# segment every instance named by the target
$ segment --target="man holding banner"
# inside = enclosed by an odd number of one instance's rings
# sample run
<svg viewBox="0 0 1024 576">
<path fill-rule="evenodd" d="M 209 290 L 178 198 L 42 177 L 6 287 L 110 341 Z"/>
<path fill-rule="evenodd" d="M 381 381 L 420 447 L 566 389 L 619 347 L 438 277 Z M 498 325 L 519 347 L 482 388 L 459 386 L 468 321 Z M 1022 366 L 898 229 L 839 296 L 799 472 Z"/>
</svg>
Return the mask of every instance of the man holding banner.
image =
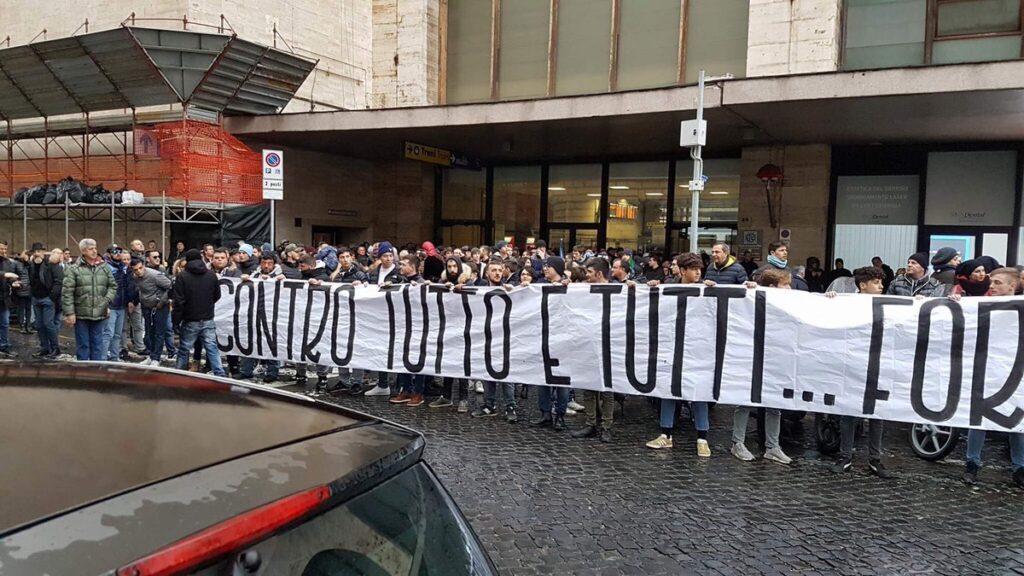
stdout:
<svg viewBox="0 0 1024 576">
<path fill-rule="evenodd" d="M 982 464 L 981 455 L 986 437 L 986 430 L 972 428 L 968 433 L 968 440 L 966 460 L 966 469 L 962 477 L 963 481 L 969 485 L 975 484 Z M 1020 280 L 1019 274 L 1015 268 L 1004 267 L 994 270 L 990 275 L 990 296 L 1014 296 Z M 1024 488 L 1024 433 L 1009 433 L 1012 467 L 1012 478 L 1017 487 Z M 1024 330 L 1024 326 L 1020 326 L 1018 330 Z"/>
<path fill-rule="evenodd" d="M 601 422 L 600 442 L 609 443 L 611 439 L 611 431 L 614 415 L 614 394 L 610 391 L 595 392 L 587 389 L 583 394 L 586 417 L 586 426 L 571 433 L 572 438 L 585 438 L 597 436 L 597 413 L 600 404 Z M 602 258 L 592 257 L 586 264 L 587 284 L 607 284 L 610 268 L 608 262 Z"/>
</svg>

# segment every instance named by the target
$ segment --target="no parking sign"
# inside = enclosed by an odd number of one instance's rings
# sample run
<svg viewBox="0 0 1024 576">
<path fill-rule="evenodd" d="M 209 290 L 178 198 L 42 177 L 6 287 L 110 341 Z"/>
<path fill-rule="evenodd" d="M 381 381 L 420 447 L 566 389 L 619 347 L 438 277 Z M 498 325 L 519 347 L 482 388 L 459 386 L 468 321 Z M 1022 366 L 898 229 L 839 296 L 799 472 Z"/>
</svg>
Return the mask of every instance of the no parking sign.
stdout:
<svg viewBox="0 0 1024 576">
<path fill-rule="evenodd" d="M 263 166 L 262 170 L 263 174 L 263 199 L 268 200 L 283 200 L 283 153 L 279 150 L 263 150 Z"/>
</svg>

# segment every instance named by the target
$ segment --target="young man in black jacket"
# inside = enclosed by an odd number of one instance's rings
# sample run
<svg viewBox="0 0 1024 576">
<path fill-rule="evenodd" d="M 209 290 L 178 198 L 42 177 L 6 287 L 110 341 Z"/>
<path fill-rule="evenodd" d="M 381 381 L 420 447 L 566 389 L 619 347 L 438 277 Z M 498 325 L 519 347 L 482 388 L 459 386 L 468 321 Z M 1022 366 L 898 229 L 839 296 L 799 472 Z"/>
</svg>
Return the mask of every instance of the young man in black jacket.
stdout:
<svg viewBox="0 0 1024 576">
<path fill-rule="evenodd" d="M 427 375 L 402 373 L 396 377 L 401 392 L 388 401 L 394 404 L 405 404 L 411 407 L 421 406 L 424 402 L 423 392 L 426 386 Z M 398 265 L 399 276 L 395 282 L 387 282 L 382 286 L 389 286 L 393 284 L 418 284 L 426 282 L 418 273 L 420 263 L 418 256 L 410 254 L 401 258 Z"/>
<path fill-rule="evenodd" d="M 33 251 L 29 266 L 30 291 L 40 349 L 32 356 L 38 358 L 49 357 L 54 358 L 60 355 L 60 350 L 58 338 L 59 324 L 57 309 L 60 300 L 63 281 L 63 269 L 58 258 L 55 262 L 40 242 L 33 246 Z"/>
<path fill-rule="evenodd" d="M 221 295 L 216 273 L 208 269 L 199 250 L 192 249 L 186 252 L 186 269 L 176 277 L 173 288 L 173 314 L 176 325 L 180 325 L 181 338 L 177 358 L 177 369 L 182 370 L 187 368 L 189 357 L 197 339 L 201 339 L 207 355 L 207 361 L 214 375 L 225 376 L 217 346 L 214 313 L 215 304 Z"/>
</svg>

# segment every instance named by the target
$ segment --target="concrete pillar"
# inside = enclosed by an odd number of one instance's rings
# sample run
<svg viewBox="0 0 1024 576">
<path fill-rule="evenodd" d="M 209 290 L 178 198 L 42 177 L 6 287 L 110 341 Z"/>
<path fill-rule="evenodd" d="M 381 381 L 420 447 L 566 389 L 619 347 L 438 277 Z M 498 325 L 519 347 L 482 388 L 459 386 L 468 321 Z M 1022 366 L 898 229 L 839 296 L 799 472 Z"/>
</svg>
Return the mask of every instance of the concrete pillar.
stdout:
<svg viewBox="0 0 1024 576">
<path fill-rule="evenodd" d="M 839 60 L 841 2 L 837 0 L 750 0 L 748 28 L 747 77 L 754 77 L 836 71 Z"/>
<path fill-rule="evenodd" d="M 828 145 L 814 144 L 810 145 L 744 148 L 741 155 L 741 174 L 738 228 L 742 239 L 744 230 L 760 230 L 762 245 L 762 260 L 767 257 L 767 243 L 777 240 L 781 229 L 789 229 L 793 235 L 790 244 L 790 260 L 793 266 L 803 264 L 808 256 L 816 256 L 824 260 L 826 244 L 830 181 L 831 149 Z M 780 195 L 773 192 L 773 208 L 778 218 L 778 226 L 773 229 L 769 221 L 768 205 L 764 185 L 756 176 L 759 169 L 769 162 L 781 167 L 785 173 Z M 775 202 L 781 195 L 781 202 Z"/>
<path fill-rule="evenodd" d="M 373 58 L 371 108 L 390 108 L 438 104 L 439 34 L 439 0 L 373 0 Z"/>
</svg>

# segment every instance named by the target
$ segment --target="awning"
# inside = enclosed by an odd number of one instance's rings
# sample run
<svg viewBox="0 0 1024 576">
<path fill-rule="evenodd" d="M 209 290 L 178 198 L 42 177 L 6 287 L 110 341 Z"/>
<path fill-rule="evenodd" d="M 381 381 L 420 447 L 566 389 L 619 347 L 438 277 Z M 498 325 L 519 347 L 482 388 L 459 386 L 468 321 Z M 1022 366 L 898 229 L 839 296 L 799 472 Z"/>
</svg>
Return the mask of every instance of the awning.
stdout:
<svg viewBox="0 0 1024 576">
<path fill-rule="evenodd" d="M 224 114 L 273 114 L 281 111 L 315 67 L 316 62 L 229 35 L 123 26 L 117 29 L 28 44 L 0 50 L 0 119 L 8 120 L 180 103 Z"/>
</svg>

